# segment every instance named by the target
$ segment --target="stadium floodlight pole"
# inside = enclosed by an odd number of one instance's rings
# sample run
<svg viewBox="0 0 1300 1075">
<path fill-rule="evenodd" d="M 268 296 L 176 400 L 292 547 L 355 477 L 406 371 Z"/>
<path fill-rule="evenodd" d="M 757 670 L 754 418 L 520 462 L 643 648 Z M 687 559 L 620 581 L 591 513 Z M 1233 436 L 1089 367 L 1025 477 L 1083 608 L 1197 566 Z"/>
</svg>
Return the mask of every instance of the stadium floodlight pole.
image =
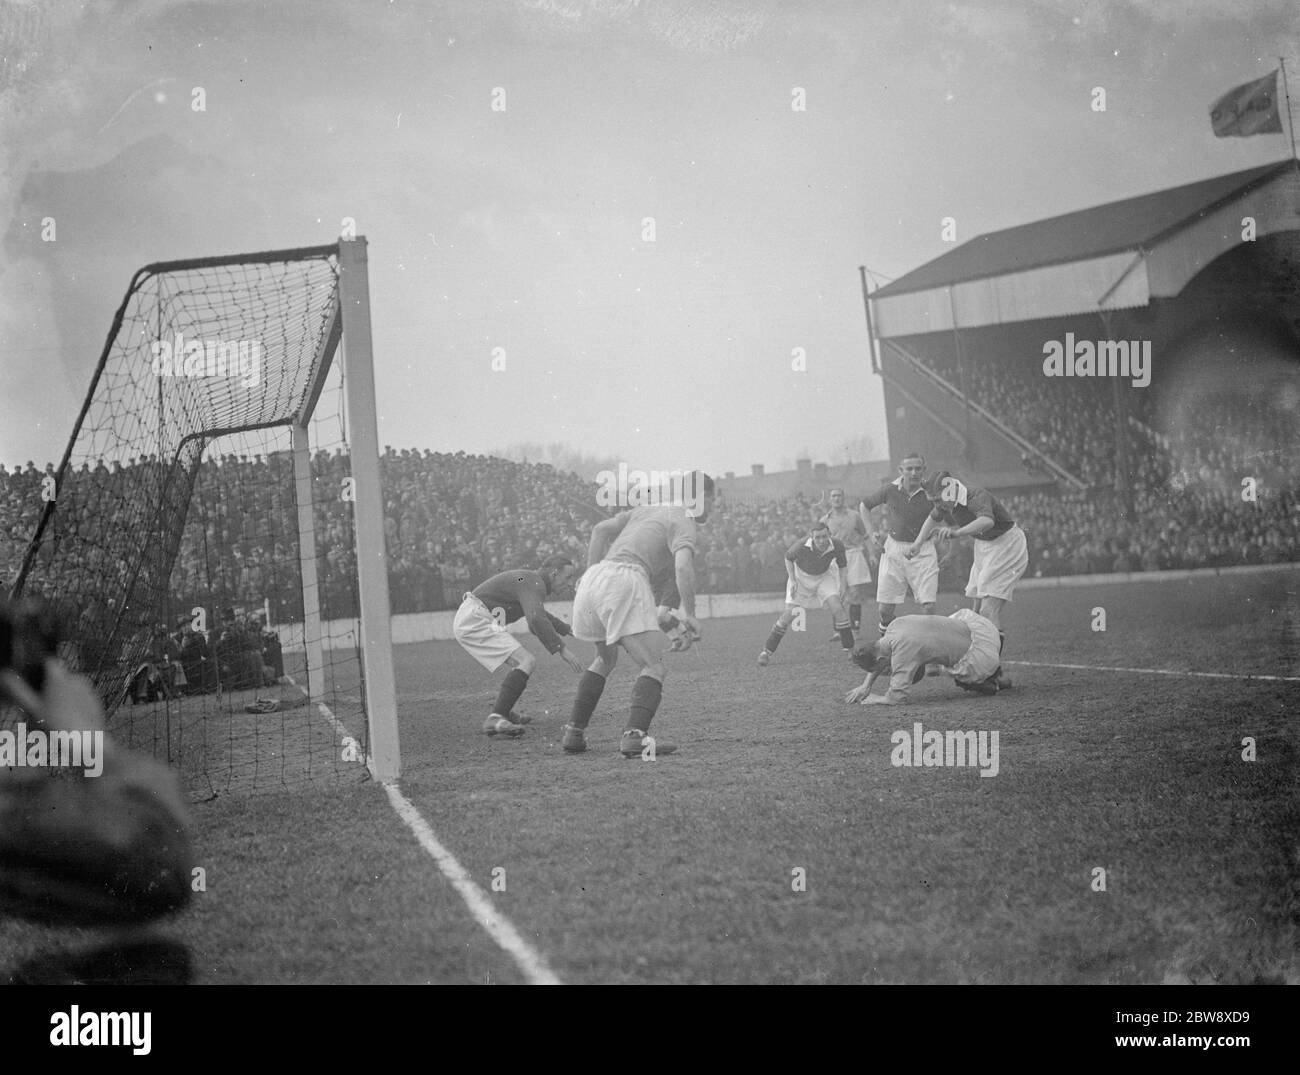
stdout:
<svg viewBox="0 0 1300 1075">
<path fill-rule="evenodd" d="M 880 362 L 870 305 L 870 294 L 866 275 L 867 271 L 865 266 L 860 265 L 859 267 L 869 341 L 872 364 L 872 372 L 879 375 L 881 371 Z"/>
<path fill-rule="evenodd" d="M 354 480 L 354 511 L 365 692 L 370 734 L 369 769 L 376 780 L 393 783 L 400 777 L 400 750 L 396 710 L 382 488 L 380 482 L 377 421 L 366 244 L 364 236 L 339 242 L 340 294 L 343 334 L 344 399 L 350 421 L 351 476 Z"/>
</svg>

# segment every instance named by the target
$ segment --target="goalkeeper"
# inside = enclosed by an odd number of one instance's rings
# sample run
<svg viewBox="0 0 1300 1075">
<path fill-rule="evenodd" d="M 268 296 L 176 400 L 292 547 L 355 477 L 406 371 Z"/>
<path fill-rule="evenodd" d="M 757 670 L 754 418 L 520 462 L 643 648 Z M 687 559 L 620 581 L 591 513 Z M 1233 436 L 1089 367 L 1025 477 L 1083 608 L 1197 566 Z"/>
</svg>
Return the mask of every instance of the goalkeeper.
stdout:
<svg viewBox="0 0 1300 1075">
<path fill-rule="evenodd" d="M 912 615 L 894 619 L 880 639 L 873 644 L 859 645 L 853 652 L 853 661 L 869 673 L 861 685 L 845 696 L 846 703 L 899 705 L 907 701 L 910 688 L 924 677 L 927 663 L 940 664 L 961 688 L 989 696 L 1010 687 L 1010 681 L 1000 678 L 999 639 L 996 627 L 983 616 L 968 609 L 960 609 L 950 616 Z M 887 693 L 874 695 L 870 692 L 877 679 L 887 674 L 890 678 Z"/>
</svg>

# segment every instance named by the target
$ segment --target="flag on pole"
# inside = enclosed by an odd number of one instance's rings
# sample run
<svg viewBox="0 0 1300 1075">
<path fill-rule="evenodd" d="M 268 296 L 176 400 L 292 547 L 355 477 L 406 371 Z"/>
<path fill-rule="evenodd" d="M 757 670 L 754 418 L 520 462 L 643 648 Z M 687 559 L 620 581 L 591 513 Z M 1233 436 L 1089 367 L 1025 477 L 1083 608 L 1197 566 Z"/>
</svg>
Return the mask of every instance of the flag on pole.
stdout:
<svg viewBox="0 0 1300 1075">
<path fill-rule="evenodd" d="M 1269 133 L 1283 133 L 1276 89 L 1278 71 L 1274 71 L 1261 78 L 1234 88 L 1214 102 L 1209 111 L 1215 137 L 1241 137 Z"/>
</svg>

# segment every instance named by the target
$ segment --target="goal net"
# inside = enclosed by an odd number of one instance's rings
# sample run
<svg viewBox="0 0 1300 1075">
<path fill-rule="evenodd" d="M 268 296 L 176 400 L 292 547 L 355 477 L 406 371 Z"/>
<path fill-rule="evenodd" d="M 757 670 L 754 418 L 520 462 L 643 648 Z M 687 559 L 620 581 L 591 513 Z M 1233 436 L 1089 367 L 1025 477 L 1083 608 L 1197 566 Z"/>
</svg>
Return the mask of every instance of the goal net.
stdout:
<svg viewBox="0 0 1300 1075">
<path fill-rule="evenodd" d="M 312 779 L 396 778 L 398 766 L 364 239 L 329 246 L 148 265 L 136 273 L 117 312 L 63 460 L 42 485 L 43 509 L 10 596 L 40 598 L 55 607 L 63 626 L 64 658 L 93 681 L 106 709 L 109 731 L 127 745 L 151 751 L 183 768 L 194 796 L 281 787 Z"/>
</svg>

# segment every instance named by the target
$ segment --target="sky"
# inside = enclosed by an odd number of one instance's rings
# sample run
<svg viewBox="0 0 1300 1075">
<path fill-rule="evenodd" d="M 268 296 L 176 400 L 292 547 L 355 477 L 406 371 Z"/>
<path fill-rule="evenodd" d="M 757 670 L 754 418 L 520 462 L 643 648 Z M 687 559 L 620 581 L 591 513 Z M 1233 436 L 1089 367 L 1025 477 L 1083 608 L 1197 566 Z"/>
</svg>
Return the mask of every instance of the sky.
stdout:
<svg viewBox="0 0 1300 1075">
<path fill-rule="evenodd" d="M 0 463 L 59 461 L 117 306 L 136 268 L 152 261 L 331 243 L 348 217 L 368 242 L 380 444 L 469 453 L 552 442 L 644 469 L 785 470 L 801 455 L 834 464 L 888 454 L 880 381 L 870 370 L 858 265 L 884 283 L 946 252 L 941 221 L 954 217 L 959 244 L 988 231 L 1287 158 L 1287 135 L 1215 139 L 1207 112 L 1222 92 L 1272 71 L 1280 53 L 1300 86 L 1300 7 L 1291 0 L 1000 3 L 641 0 L 220 0 L 0 0 Z"/>
</svg>

